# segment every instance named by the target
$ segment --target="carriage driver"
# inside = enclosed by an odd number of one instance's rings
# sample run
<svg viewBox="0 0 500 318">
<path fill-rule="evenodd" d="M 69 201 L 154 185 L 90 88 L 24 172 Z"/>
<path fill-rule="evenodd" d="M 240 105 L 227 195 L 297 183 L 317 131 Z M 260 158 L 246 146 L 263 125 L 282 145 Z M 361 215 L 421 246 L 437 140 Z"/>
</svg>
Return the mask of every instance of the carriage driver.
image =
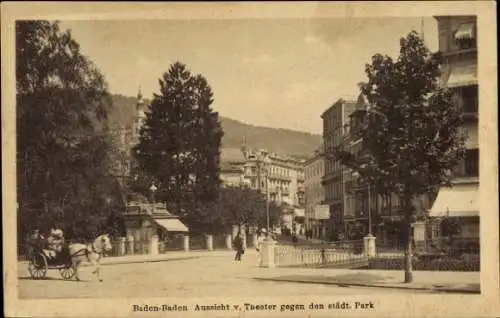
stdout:
<svg viewBox="0 0 500 318">
<path fill-rule="evenodd" d="M 49 249 L 53 250 L 53 251 L 58 253 L 62 251 L 62 249 L 64 241 L 64 237 L 63 232 L 61 229 L 53 228 L 50 231 L 50 236 L 48 237 L 48 241 Z"/>
</svg>

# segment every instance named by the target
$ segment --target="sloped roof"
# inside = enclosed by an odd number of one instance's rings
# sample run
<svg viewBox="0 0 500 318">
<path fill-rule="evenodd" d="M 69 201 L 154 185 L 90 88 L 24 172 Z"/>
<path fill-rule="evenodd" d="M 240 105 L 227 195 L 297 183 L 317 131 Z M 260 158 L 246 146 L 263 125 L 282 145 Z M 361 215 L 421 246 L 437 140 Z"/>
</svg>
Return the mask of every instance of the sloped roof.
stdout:
<svg viewBox="0 0 500 318">
<path fill-rule="evenodd" d="M 220 159 L 221 163 L 224 162 L 228 163 L 229 162 L 244 161 L 245 159 L 243 153 L 241 149 L 235 148 L 221 148 L 220 151 Z"/>
<path fill-rule="evenodd" d="M 220 165 L 220 170 L 224 172 L 241 171 L 241 170 L 239 167 L 228 162 L 221 161 L 219 167 Z"/>
</svg>

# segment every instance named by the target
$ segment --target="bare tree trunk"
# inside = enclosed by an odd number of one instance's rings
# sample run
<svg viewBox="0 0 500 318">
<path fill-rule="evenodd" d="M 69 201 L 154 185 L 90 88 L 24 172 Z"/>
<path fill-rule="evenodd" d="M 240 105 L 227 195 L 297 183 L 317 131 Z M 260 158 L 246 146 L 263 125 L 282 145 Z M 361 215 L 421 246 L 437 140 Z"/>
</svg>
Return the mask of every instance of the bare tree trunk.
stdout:
<svg viewBox="0 0 500 318">
<path fill-rule="evenodd" d="M 412 248 L 411 227 L 411 223 L 409 218 L 408 217 L 405 221 L 405 226 L 407 230 L 406 237 L 404 256 L 405 264 L 404 268 L 405 276 L 404 282 L 407 283 L 412 283 L 413 279 L 412 268 Z"/>
<path fill-rule="evenodd" d="M 404 283 L 413 283 L 412 264 L 412 233 L 411 226 L 412 214 L 411 197 L 405 196 L 404 202 L 405 212 L 404 224 L 405 234 L 404 232 L 405 237 L 404 246 L 405 244 L 404 257 Z"/>
</svg>

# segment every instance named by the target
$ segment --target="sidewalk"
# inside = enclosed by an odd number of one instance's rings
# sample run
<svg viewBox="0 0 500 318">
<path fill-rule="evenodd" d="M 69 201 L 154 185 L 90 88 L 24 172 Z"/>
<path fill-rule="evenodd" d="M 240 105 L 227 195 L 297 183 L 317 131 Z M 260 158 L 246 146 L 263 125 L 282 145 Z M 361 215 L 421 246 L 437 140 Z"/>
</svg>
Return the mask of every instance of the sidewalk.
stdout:
<svg viewBox="0 0 500 318">
<path fill-rule="evenodd" d="M 192 259 L 196 258 L 205 257 L 225 256 L 229 254 L 234 254 L 234 251 L 230 250 L 215 250 L 211 251 L 205 250 L 194 250 L 189 252 L 181 251 L 169 251 L 165 253 L 156 255 L 142 254 L 104 257 L 99 264 L 104 265 L 117 265 L 139 263 L 159 262 Z M 90 264 L 86 262 L 82 263 L 82 267 L 90 266 Z M 20 261 L 19 264 L 28 264 L 28 261 Z"/>
<path fill-rule="evenodd" d="M 224 256 L 230 253 L 235 253 L 230 250 L 215 250 L 211 251 L 205 250 L 196 250 L 194 251 L 169 251 L 163 254 L 153 255 L 146 254 L 142 255 L 130 255 L 120 256 L 106 257 L 101 260 L 101 265 L 108 265 L 129 264 L 134 263 L 157 262 L 190 259 L 204 257 Z"/>
<path fill-rule="evenodd" d="M 424 290 L 436 292 L 461 293 L 480 293 L 480 272 L 449 272 L 427 271 L 413 271 L 413 283 L 404 284 L 404 272 L 401 270 L 360 270 L 338 269 L 310 269 L 290 270 L 283 268 L 277 269 L 269 269 L 269 273 L 263 273 L 253 279 L 281 282 L 309 283 L 314 284 L 325 284 L 343 286 L 376 287 L 381 288 Z"/>
</svg>

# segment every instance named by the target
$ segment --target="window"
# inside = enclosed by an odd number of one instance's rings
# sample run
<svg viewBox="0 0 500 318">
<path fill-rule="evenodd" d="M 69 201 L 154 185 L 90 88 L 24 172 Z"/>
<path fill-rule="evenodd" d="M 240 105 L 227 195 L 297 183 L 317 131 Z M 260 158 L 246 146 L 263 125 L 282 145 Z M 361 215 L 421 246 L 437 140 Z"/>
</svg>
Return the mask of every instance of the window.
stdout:
<svg viewBox="0 0 500 318">
<path fill-rule="evenodd" d="M 435 225 L 433 225 L 432 228 L 432 238 L 439 238 L 440 236 L 440 227 Z"/>
<path fill-rule="evenodd" d="M 470 149 L 466 151 L 465 160 L 465 174 L 468 176 L 478 176 L 479 174 L 479 150 L 477 149 Z"/>
<path fill-rule="evenodd" d="M 478 87 L 479 86 L 476 85 L 472 86 L 461 87 L 462 106 L 463 112 L 468 113 L 477 113 L 478 111 Z"/>
</svg>

